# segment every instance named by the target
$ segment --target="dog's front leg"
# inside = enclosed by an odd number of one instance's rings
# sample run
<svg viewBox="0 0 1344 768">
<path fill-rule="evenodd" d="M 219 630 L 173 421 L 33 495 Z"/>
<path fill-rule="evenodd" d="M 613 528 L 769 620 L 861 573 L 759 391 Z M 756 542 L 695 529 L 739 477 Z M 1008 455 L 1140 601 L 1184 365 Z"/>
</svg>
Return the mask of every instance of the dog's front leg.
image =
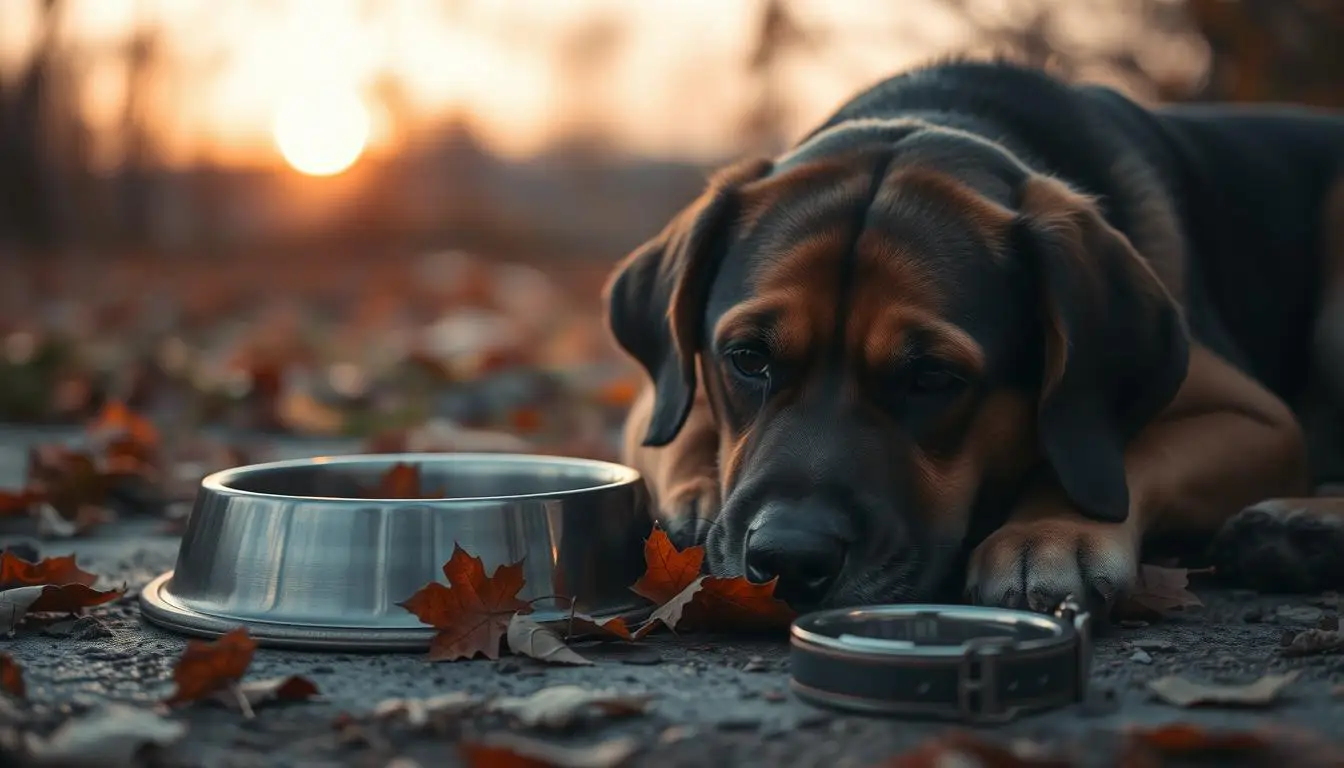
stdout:
<svg viewBox="0 0 1344 768">
<path fill-rule="evenodd" d="M 668 445 L 660 447 L 646 447 L 640 444 L 647 430 L 654 399 L 652 383 L 646 383 L 633 404 L 624 426 L 622 461 L 641 472 L 652 497 L 655 518 L 676 545 L 682 547 L 702 543 L 719 510 L 721 503 L 718 469 L 718 433 L 711 409 L 701 386 L 683 428 Z"/>
<path fill-rule="evenodd" d="M 1303 493 L 1307 484 L 1305 449 L 1300 428 L 1290 409 L 1270 392 L 1204 348 L 1194 348 L 1186 382 L 1171 405 L 1129 444 L 1124 459 L 1130 502 L 1128 518 L 1122 523 L 1099 522 L 1082 516 L 1056 486 L 1046 482 L 1025 494 L 1004 524 L 973 551 L 966 582 L 970 598 L 984 604 L 1049 610 L 1067 595 L 1108 603 L 1133 588 L 1138 569 L 1140 548 L 1146 536 L 1165 534 L 1209 540 L 1241 509 L 1267 498 Z"/>
</svg>

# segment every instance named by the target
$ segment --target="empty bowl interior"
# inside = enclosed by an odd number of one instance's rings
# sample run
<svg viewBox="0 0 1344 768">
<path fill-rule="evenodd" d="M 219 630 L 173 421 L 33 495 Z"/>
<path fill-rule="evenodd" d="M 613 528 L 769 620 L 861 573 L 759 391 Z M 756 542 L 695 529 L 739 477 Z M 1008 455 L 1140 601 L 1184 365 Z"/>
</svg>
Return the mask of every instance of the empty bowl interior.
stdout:
<svg viewBox="0 0 1344 768">
<path fill-rule="evenodd" d="M 310 498 L 378 498 L 384 495 L 378 492 L 381 478 L 398 463 L 413 464 L 419 469 L 419 496 L 446 499 L 495 499 L 515 497 L 563 495 L 631 481 L 638 477 L 632 470 L 618 465 L 578 460 L 566 461 L 544 456 L 532 461 L 527 457 L 503 456 L 476 457 L 456 456 L 450 461 L 436 460 L 427 455 L 396 460 L 352 462 L 338 459 L 318 460 L 307 464 L 261 465 L 215 477 L 222 488 L 249 493 Z"/>
</svg>

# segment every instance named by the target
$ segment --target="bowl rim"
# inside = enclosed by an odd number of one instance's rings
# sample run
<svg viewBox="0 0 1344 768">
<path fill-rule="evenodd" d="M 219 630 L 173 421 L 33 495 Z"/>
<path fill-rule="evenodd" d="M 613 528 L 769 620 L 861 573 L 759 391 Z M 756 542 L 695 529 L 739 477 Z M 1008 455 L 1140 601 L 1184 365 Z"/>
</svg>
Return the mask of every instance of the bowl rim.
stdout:
<svg viewBox="0 0 1344 768">
<path fill-rule="evenodd" d="M 315 456 L 242 465 L 214 472 L 201 479 L 200 489 L 223 496 L 278 500 L 311 501 L 339 504 L 381 504 L 422 505 L 426 503 L 461 502 L 485 503 L 543 499 L 561 499 L 634 485 L 642 480 L 642 474 L 634 468 L 620 463 L 577 457 L 505 452 L 403 452 L 399 453 L 369 453 Z M 376 462 L 390 465 L 400 463 L 454 462 L 461 460 L 485 460 L 516 465 L 545 464 L 593 469 L 614 470 L 623 477 L 614 481 L 573 489 L 521 494 L 505 494 L 486 496 L 456 496 L 413 498 L 378 498 L 273 494 L 242 489 L 225 484 L 241 476 L 269 471 L 305 467 Z"/>
</svg>

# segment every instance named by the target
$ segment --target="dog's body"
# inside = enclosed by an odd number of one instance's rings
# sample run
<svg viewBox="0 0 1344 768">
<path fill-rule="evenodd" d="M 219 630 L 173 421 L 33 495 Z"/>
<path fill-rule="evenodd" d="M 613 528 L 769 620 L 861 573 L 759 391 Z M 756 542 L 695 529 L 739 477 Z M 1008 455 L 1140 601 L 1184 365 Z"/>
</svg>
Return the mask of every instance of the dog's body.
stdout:
<svg viewBox="0 0 1344 768">
<path fill-rule="evenodd" d="M 1316 588 L 1343 580 L 1344 501 L 1306 498 L 1329 470 L 1331 422 L 1308 458 L 1302 424 L 1322 423 L 1338 404 L 1333 325 L 1344 264 L 1344 118 L 1288 108 L 1175 107 L 1147 110 L 1106 88 L 1066 85 L 1034 70 L 998 63 L 958 62 L 896 76 L 858 95 L 784 157 L 737 164 L 716 176 L 705 195 L 624 262 L 609 287 L 609 323 L 616 339 L 649 373 L 649 383 L 629 415 L 625 460 L 646 474 L 662 523 L 685 541 L 703 541 L 714 573 L 779 579 L 778 592 L 799 606 L 937 599 L 964 561 L 967 593 L 979 602 L 1047 609 L 1069 593 L 1111 599 L 1134 585 L 1142 545 L 1163 539 L 1206 544 L 1218 534 L 1221 570 L 1265 586 Z"/>
</svg>

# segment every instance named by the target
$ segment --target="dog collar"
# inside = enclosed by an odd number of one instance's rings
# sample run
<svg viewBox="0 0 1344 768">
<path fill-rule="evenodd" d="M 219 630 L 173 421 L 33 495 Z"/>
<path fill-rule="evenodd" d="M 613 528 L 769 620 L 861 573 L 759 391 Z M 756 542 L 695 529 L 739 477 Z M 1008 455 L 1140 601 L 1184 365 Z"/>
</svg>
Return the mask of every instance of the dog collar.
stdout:
<svg viewBox="0 0 1344 768">
<path fill-rule="evenodd" d="M 825 706 L 868 713 L 939 717 L 977 723 L 1007 722 L 1021 715 L 1084 700 L 1092 656 L 1090 615 L 1072 600 L 1063 601 L 1051 614 L 997 608 L 945 605 L 886 605 L 822 611 L 801 616 L 791 625 L 791 688 L 802 700 Z"/>
</svg>

